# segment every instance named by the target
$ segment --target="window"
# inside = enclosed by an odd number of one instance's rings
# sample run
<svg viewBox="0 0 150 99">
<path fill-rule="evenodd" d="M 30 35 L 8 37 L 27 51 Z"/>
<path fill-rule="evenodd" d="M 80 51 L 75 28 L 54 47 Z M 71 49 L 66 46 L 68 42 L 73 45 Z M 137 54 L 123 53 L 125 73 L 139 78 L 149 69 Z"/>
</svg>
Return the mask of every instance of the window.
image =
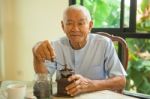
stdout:
<svg viewBox="0 0 150 99">
<path fill-rule="evenodd" d="M 99 0 L 95 1 L 94 5 L 92 2 L 94 1 L 86 0 L 87 1 L 83 2 L 83 6 L 84 5 L 88 8 L 91 13 L 90 13 L 93 19 L 94 24 L 94 28 L 100 28 L 98 27 L 103 28 L 120 28 L 120 3 L 121 3 L 120 0 L 116 0 L 116 2 L 115 2 L 112 0 L 105 0 L 105 2 L 104 2 L 101 0 Z"/>
<path fill-rule="evenodd" d="M 126 40 L 129 47 L 130 53 L 128 69 L 127 84 L 126 89 L 129 90 L 136 90 L 136 91 L 141 93 L 150 94 L 150 52 L 149 54 L 150 50 L 150 39 L 143 39 L 131 38 L 127 38 Z"/>
<path fill-rule="evenodd" d="M 94 27 L 91 32 L 107 32 L 111 34 L 120 36 L 126 40 L 128 44 L 129 48 L 129 61 L 127 73 L 128 73 L 127 80 L 128 80 L 126 89 L 129 90 L 147 94 L 150 94 L 150 87 L 149 89 L 150 83 L 150 46 L 149 48 L 150 42 L 150 0 L 69 0 L 70 5 L 73 4 L 79 4 L 85 6 L 90 12 L 94 21 Z M 143 82 L 140 82 L 139 77 L 140 77 L 142 76 Z M 142 75 L 137 77 L 138 74 L 142 74 Z M 137 72 L 134 71 L 137 70 Z"/>
<path fill-rule="evenodd" d="M 75 3 L 83 5 L 88 8 L 91 13 L 92 16 L 95 23 L 94 24 L 94 29 L 93 27 L 92 32 L 102 31 L 104 32 L 108 32 L 112 34 L 117 35 L 123 36 L 125 35 L 120 35 L 121 33 L 126 32 L 134 32 L 135 30 L 135 13 L 133 13 L 135 9 L 131 9 L 132 5 L 133 7 L 135 4 L 129 0 L 115 0 L 115 2 L 111 0 L 70 0 L 70 3 L 76 4 Z M 131 15 L 132 17 L 128 16 Z M 132 14 L 131 12 L 132 10 Z M 130 6 L 131 4 L 131 7 Z"/>
<path fill-rule="evenodd" d="M 141 1 L 143 0 L 138 0 L 137 5 L 137 18 L 136 16 L 137 22 L 137 26 L 136 31 L 139 32 L 149 33 L 150 31 L 150 0 L 145 0 Z"/>
</svg>

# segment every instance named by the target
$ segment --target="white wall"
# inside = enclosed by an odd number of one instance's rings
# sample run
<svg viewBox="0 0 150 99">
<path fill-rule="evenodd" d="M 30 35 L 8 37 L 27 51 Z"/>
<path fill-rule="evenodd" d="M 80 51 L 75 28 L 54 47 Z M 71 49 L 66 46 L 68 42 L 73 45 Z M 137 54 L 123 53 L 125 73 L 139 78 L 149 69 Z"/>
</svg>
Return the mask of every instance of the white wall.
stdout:
<svg viewBox="0 0 150 99">
<path fill-rule="evenodd" d="M 3 67 L 3 79 L 6 80 L 32 80 L 34 76 L 32 53 L 32 48 L 36 42 L 46 39 L 54 40 L 64 35 L 60 24 L 61 18 L 63 11 L 68 5 L 68 0 L 3 0 L 2 3 L 3 4 L 2 9 L 2 36 L 3 40 L 2 43 L 3 61 L 2 59 Z"/>
</svg>

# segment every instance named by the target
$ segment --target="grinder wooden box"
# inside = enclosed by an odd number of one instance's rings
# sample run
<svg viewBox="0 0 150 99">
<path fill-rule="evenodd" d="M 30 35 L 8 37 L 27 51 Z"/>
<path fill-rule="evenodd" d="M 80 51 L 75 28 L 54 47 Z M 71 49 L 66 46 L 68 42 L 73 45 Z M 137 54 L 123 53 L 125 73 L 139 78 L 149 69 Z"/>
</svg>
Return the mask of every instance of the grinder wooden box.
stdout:
<svg viewBox="0 0 150 99">
<path fill-rule="evenodd" d="M 59 71 L 60 77 L 60 78 L 56 80 L 57 82 L 57 95 L 60 96 L 71 96 L 69 95 L 68 95 L 66 89 L 65 89 L 67 85 L 72 84 L 70 83 L 73 83 L 68 81 L 68 77 L 69 77 L 75 73 L 71 70 L 73 69 L 68 69 L 66 65 L 65 66 L 62 70 Z"/>
</svg>

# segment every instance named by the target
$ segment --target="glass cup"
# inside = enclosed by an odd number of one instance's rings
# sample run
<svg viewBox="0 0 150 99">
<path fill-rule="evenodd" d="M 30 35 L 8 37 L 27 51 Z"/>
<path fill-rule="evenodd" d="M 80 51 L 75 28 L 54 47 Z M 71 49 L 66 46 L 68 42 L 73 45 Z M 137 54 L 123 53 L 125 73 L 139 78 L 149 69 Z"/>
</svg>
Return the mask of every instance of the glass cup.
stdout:
<svg viewBox="0 0 150 99">
<path fill-rule="evenodd" d="M 50 74 L 42 73 L 37 73 L 35 78 L 35 82 L 33 87 L 33 91 L 34 97 L 35 95 L 37 99 L 51 99 L 52 95 L 52 79 Z"/>
<path fill-rule="evenodd" d="M 0 92 L 0 99 L 24 99 L 26 94 L 26 85 L 25 84 L 21 84 L 15 83 L 17 84 L 9 84 L 8 87 L 7 85 L 5 89 L 1 89 Z"/>
</svg>

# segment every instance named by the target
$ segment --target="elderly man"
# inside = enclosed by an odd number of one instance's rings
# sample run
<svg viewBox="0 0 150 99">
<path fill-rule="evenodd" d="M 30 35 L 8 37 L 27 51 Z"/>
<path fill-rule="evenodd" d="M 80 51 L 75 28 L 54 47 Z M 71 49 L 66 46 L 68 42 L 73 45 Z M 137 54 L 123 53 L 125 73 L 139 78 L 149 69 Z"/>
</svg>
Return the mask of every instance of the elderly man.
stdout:
<svg viewBox="0 0 150 99">
<path fill-rule="evenodd" d="M 76 75 L 69 76 L 68 81 L 73 81 L 73 83 L 72 83 L 66 87 L 67 93 L 72 96 L 76 95 L 80 93 L 96 91 L 101 90 L 113 90 L 117 91 L 123 89 L 126 83 L 126 81 L 125 77 L 126 73 L 118 57 L 114 47 L 113 43 L 109 38 L 102 36 L 94 34 L 91 34 L 90 31 L 93 25 L 89 12 L 86 8 L 82 6 L 72 5 L 67 8 L 64 12 L 63 16 L 63 20 L 61 22 L 62 28 L 64 32 L 66 35 L 66 37 L 63 37 L 56 41 L 51 42 L 46 40 L 38 43 L 35 47 L 33 47 L 34 64 L 34 68 L 36 73 L 49 73 L 53 74 L 56 69 L 56 65 L 57 65 L 57 69 L 61 69 L 63 67 L 59 64 L 55 64 L 56 61 L 61 64 L 65 64 L 74 70 L 75 74 Z M 55 60 L 55 62 L 52 61 Z"/>
</svg>

